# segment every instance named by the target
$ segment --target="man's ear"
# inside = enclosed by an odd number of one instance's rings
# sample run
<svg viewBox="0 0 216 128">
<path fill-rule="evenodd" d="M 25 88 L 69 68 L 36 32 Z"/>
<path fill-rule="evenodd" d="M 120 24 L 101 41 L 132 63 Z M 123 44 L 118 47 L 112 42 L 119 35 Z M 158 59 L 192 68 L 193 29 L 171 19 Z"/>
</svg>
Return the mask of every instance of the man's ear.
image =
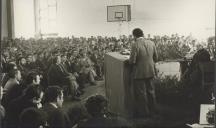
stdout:
<svg viewBox="0 0 216 128">
<path fill-rule="evenodd" d="M 60 98 L 59 94 L 56 99 L 56 100 L 60 99 Z"/>
<path fill-rule="evenodd" d="M 33 79 L 33 83 L 36 83 L 36 81 L 37 80 Z"/>
<path fill-rule="evenodd" d="M 32 99 L 33 103 L 37 103 L 37 98 L 35 97 Z"/>
<path fill-rule="evenodd" d="M 44 128 L 41 124 L 38 128 Z"/>
<path fill-rule="evenodd" d="M 61 96 L 58 95 L 56 99 L 56 101 L 61 100 Z"/>
</svg>

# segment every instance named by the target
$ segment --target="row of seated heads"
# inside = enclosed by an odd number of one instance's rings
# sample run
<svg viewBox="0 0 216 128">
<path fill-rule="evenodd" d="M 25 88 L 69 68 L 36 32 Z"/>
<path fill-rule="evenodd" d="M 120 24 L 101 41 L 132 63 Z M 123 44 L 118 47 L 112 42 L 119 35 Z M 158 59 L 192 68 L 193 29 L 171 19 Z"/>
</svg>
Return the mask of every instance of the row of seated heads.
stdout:
<svg viewBox="0 0 216 128">
<path fill-rule="evenodd" d="M 30 128 L 28 127 L 35 128 L 39 128 L 39 126 L 48 127 L 47 124 L 46 119 L 42 117 L 45 117 L 45 113 L 39 109 L 31 108 L 27 108 L 29 109 L 24 110 L 20 116 L 20 120 L 21 126 L 23 128 Z M 101 95 L 96 95 L 88 98 L 85 104 L 86 109 L 89 114 L 94 118 L 95 117 L 101 117 L 106 113 L 107 99 Z M 74 108 L 76 109 L 71 109 L 71 113 L 68 114 L 69 116 L 75 120 L 77 119 L 75 118 L 80 118 L 82 117 L 77 117 L 83 115 L 80 113 L 82 113 L 80 108 Z M 50 91 L 50 93 L 55 93 L 55 94 L 59 93 L 59 95 L 61 95 L 60 92 L 61 90 L 62 89 L 53 87 Z M 54 94 L 52 98 L 51 96 L 49 100 L 51 101 L 56 99 L 56 95 L 55 97 Z"/>
<path fill-rule="evenodd" d="M 33 100 L 33 102 L 37 103 L 44 102 L 42 103 L 57 102 L 58 107 L 62 107 L 62 105 L 64 100 L 63 93 L 62 87 L 61 89 L 59 86 L 51 86 L 44 90 L 38 85 L 30 85 L 32 86 L 28 86 L 23 92 L 23 97 Z M 45 118 L 41 118 L 41 117 L 45 117 L 45 113 L 39 109 L 33 108 L 28 108 L 21 113 L 20 118 L 20 123 L 22 128 L 29 128 L 29 127 L 33 128 L 37 128 L 40 126 L 46 127 L 47 123 Z M 107 111 L 106 107 L 108 103 L 106 98 L 104 96 L 98 95 L 93 95 L 95 96 L 90 96 L 86 101 L 85 106 L 88 113 L 93 117 L 101 116 L 105 114 Z M 0 91 L 0 95 L 2 98 L 3 94 L 3 89 L 1 85 Z M 17 72 L 19 70 L 14 70 L 14 72 Z"/>
</svg>

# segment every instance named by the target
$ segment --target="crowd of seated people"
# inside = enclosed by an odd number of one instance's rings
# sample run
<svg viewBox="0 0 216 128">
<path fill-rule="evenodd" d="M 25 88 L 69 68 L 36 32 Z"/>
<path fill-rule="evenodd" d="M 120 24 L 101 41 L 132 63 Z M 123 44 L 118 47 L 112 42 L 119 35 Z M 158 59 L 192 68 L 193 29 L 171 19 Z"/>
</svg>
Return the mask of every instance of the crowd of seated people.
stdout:
<svg viewBox="0 0 216 128">
<path fill-rule="evenodd" d="M 132 128 L 131 124 L 124 119 L 120 117 L 115 116 L 111 116 L 107 110 L 107 106 L 108 102 L 105 97 L 101 95 L 97 95 L 91 96 L 87 99 L 85 105 L 85 109 L 82 109 L 82 106 L 75 107 L 71 107 L 68 112 L 62 109 L 64 100 L 64 96 L 63 89 L 58 86 L 49 86 L 47 89 L 43 90 L 40 85 L 36 84 L 31 84 L 23 90 L 21 95 L 15 98 L 9 103 L 7 107 L 0 105 L 0 117 L 1 121 L 0 126 L 3 128 Z M 1 95 L 0 99 L 3 93 L 3 89 L 1 86 Z"/>
<path fill-rule="evenodd" d="M 65 38 L 47 39 L 34 40 L 34 39 L 25 40 L 21 38 L 22 39 L 6 40 L 3 41 L 3 49 L 1 57 L 1 63 L 0 67 L 1 69 L 1 89 L 3 97 L 1 97 L 0 115 L 1 119 L 1 126 L 6 128 L 27 127 L 30 125 L 27 121 L 28 114 L 31 113 L 36 116 L 39 116 L 40 111 L 36 110 L 41 108 L 48 115 L 47 119 L 47 123 L 51 127 L 70 127 L 69 118 L 63 114 L 63 112 L 60 108 L 63 101 L 63 94 L 73 100 L 80 101 L 79 96 L 84 93 L 83 89 L 87 86 L 96 85 L 96 80 L 103 80 L 103 65 L 104 55 L 108 48 L 104 44 L 102 39 L 91 38 L 93 39 L 77 38 L 69 39 Z M 116 39 L 114 38 L 108 40 L 116 41 Z M 28 108 L 32 108 L 33 109 L 25 110 Z M 42 99 L 44 94 L 44 102 Z M 23 119 L 19 118 L 23 117 Z M 29 119 L 35 118 L 33 117 Z"/>
<path fill-rule="evenodd" d="M 34 39 L 29 39 L 27 40 L 22 38 L 10 40 L 5 38 L 2 43 L 3 47 L 2 56 L 2 63 L 0 67 L 3 72 L 8 72 L 10 67 L 9 68 L 9 63 L 15 63 L 22 74 L 23 78 L 25 78 L 26 73 L 32 70 L 36 70 L 40 72 L 43 77 L 46 77 L 48 71 L 50 67 L 53 62 L 53 58 L 59 55 L 61 58 L 61 62 L 65 69 L 70 73 L 76 74 L 77 79 L 78 83 L 81 81 L 79 77 L 85 77 L 87 71 L 92 75 L 94 79 L 103 79 L 103 67 L 104 57 L 105 53 L 112 51 L 120 51 L 124 49 L 130 49 L 131 43 L 135 42 L 134 41 L 131 35 L 127 37 L 123 36 L 119 39 L 112 37 L 94 37 L 86 38 L 82 37 L 78 38 L 77 37 L 65 38 L 60 38 Z M 173 36 L 154 36 L 153 38 L 149 35 L 144 37 L 151 40 L 159 47 L 158 49 L 159 51 L 166 47 L 166 45 L 170 45 L 174 46 L 178 44 L 179 45 L 189 45 L 193 44 L 197 41 L 189 36 L 180 36 L 176 34 L 171 35 Z M 89 79 L 89 82 L 94 84 L 94 80 Z M 165 47 L 160 47 L 161 44 Z M 163 56 L 160 53 L 159 56 Z M 81 75 L 85 74 L 84 76 Z"/>
<path fill-rule="evenodd" d="M 16 39 L 4 39 L 2 43 L 3 47 L 2 55 L 2 63 L 0 67 L 3 72 L 8 72 L 10 67 L 9 68 L 9 63 L 16 63 L 16 64 L 22 75 L 24 79 L 27 71 L 35 70 L 39 71 L 44 78 L 42 79 L 46 80 L 47 74 L 51 64 L 53 63 L 53 58 L 57 56 L 57 55 L 61 56 L 62 64 L 67 71 L 76 75 L 77 81 L 82 83 L 82 77 L 85 77 L 87 71 L 91 76 L 88 81 L 84 81 L 90 83 L 94 85 L 95 79 L 102 79 L 104 72 L 103 67 L 104 57 L 105 53 L 110 52 L 120 51 L 124 49 L 130 49 L 131 43 L 135 42 L 134 41 L 131 35 L 129 37 L 123 36 L 119 39 L 112 37 L 94 37 L 86 38 L 82 37 L 78 38 L 77 37 L 65 38 L 60 38 L 34 39 L 29 39 L 27 40 L 22 38 Z M 166 55 L 163 50 L 167 50 L 166 47 L 171 50 L 175 50 L 177 52 L 181 52 L 181 49 L 185 49 L 190 48 L 195 44 L 196 40 L 189 36 L 181 36 L 174 34 L 170 36 L 156 36 L 152 37 L 149 35 L 144 37 L 153 41 L 158 49 L 159 54 L 159 58 L 164 59 L 170 59 L 170 55 Z M 172 49 L 171 49 L 167 46 L 172 46 Z"/>
<path fill-rule="evenodd" d="M 78 117 L 74 120 L 74 115 L 69 114 L 69 116 L 63 112 L 61 108 L 63 102 L 64 96 L 70 97 L 72 101 L 80 101 L 79 96 L 84 93 L 83 89 L 87 86 L 92 86 L 97 84 L 96 80 L 103 80 L 104 76 L 104 57 L 107 52 L 118 52 L 124 49 L 129 49 L 133 40 L 132 36 L 127 37 L 123 35 L 120 40 L 114 37 L 96 37 L 86 38 L 82 37 L 78 38 L 74 37 L 70 38 L 64 38 L 30 39 L 26 40 L 22 38 L 13 40 L 7 39 L 3 39 L 3 49 L 1 57 L 1 63 L 0 67 L 3 74 L 1 74 L 1 87 L 0 98 L 1 102 L 0 109 L 0 121 L 1 119 L 0 125 L 6 128 L 22 128 L 28 127 L 37 128 L 41 126 L 54 128 L 56 127 L 67 128 L 77 124 L 77 127 L 85 127 L 95 121 L 102 120 L 104 124 L 97 124 L 100 125 L 104 125 L 108 122 L 112 122 L 116 123 L 116 120 L 110 120 L 104 116 L 104 107 L 99 106 L 106 104 L 106 100 L 99 96 L 91 98 L 87 101 L 86 105 L 89 115 L 88 120 L 83 122 L 80 124 Z M 157 46 L 158 41 L 163 43 L 167 41 L 166 37 L 156 38 L 152 38 L 148 37 L 148 39 L 153 40 Z M 168 41 L 174 42 L 181 39 L 175 37 L 169 37 Z M 43 120 L 41 115 L 46 115 Z"/>
<path fill-rule="evenodd" d="M 76 100 L 80 101 L 79 96 L 84 93 L 83 89 L 87 86 L 96 85 L 96 80 L 102 80 L 104 73 L 103 68 L 104 54 L 109 51 L 115 51 L 113 48 L 114 43 L 118 41 L 116 38 L 110 38 L 106 39 L 102 38 L 92 38 L 93 39 L 77 38 L 69 39 L 65 38 L 47 39 L 42 39 L 36 40 L 32 39 L 26 40 L 22 39 L 6 40 L 3 41 L 3 49 L 1 57 L 2 61 L 0 66 L 1 70 L 1 96 L 2 94 L 0 110 L 1 127 L 8 128 L 35 127 L 39 127 L 41 126 L 53 128 L 68 128 L 79 122 L 79 119 L 73 120 L 62 110 L 63 96 L 71 97 L 72 101 Z M 113 42 L 111 45 L 108 43 L 104 43 L 105 40 Z M 40 117 L 45 114 L 44 119 Z"/>
</svg>

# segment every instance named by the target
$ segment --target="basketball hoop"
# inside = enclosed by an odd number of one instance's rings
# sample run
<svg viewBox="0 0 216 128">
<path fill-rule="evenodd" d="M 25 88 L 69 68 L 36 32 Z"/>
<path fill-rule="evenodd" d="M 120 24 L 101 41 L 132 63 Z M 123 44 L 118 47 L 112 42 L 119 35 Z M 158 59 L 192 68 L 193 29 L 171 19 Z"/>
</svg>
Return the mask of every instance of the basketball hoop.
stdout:
<svg viewBox="0 0 216 128">
<path fill-rule="evenodd" d="M 122 19 L 123 19 L 123 13 L 125 12 L 115 12 L 115 18 L 119 20 Z"/>
<path fill-rule="evenodd" d="M 107 21 L 110 22 L 118 22 L 118 27 L 119 25 L 118 29 L 120 37 L 121 36 L 121 32 L 122 26 L 123 21 L 127 22 L 131 21 L 131 5 L 116 5 L 112 6 L 107 6 Z"/>
</svg>

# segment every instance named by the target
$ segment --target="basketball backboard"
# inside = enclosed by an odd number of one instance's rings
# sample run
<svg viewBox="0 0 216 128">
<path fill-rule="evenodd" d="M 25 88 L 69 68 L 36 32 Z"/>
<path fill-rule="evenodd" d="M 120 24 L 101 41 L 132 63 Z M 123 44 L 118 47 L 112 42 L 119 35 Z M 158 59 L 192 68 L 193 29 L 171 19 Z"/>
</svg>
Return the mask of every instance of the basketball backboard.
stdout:
<svg viewBox="0 0 216 128">
<path fill-rule="evenodd" d="M 126 21 L 130 21 L 131 19 L 131 6 L 129 5 L 116 5 L 114 6 L 107 6 L 107 21 L 110 22 Z"/>
</svg>

